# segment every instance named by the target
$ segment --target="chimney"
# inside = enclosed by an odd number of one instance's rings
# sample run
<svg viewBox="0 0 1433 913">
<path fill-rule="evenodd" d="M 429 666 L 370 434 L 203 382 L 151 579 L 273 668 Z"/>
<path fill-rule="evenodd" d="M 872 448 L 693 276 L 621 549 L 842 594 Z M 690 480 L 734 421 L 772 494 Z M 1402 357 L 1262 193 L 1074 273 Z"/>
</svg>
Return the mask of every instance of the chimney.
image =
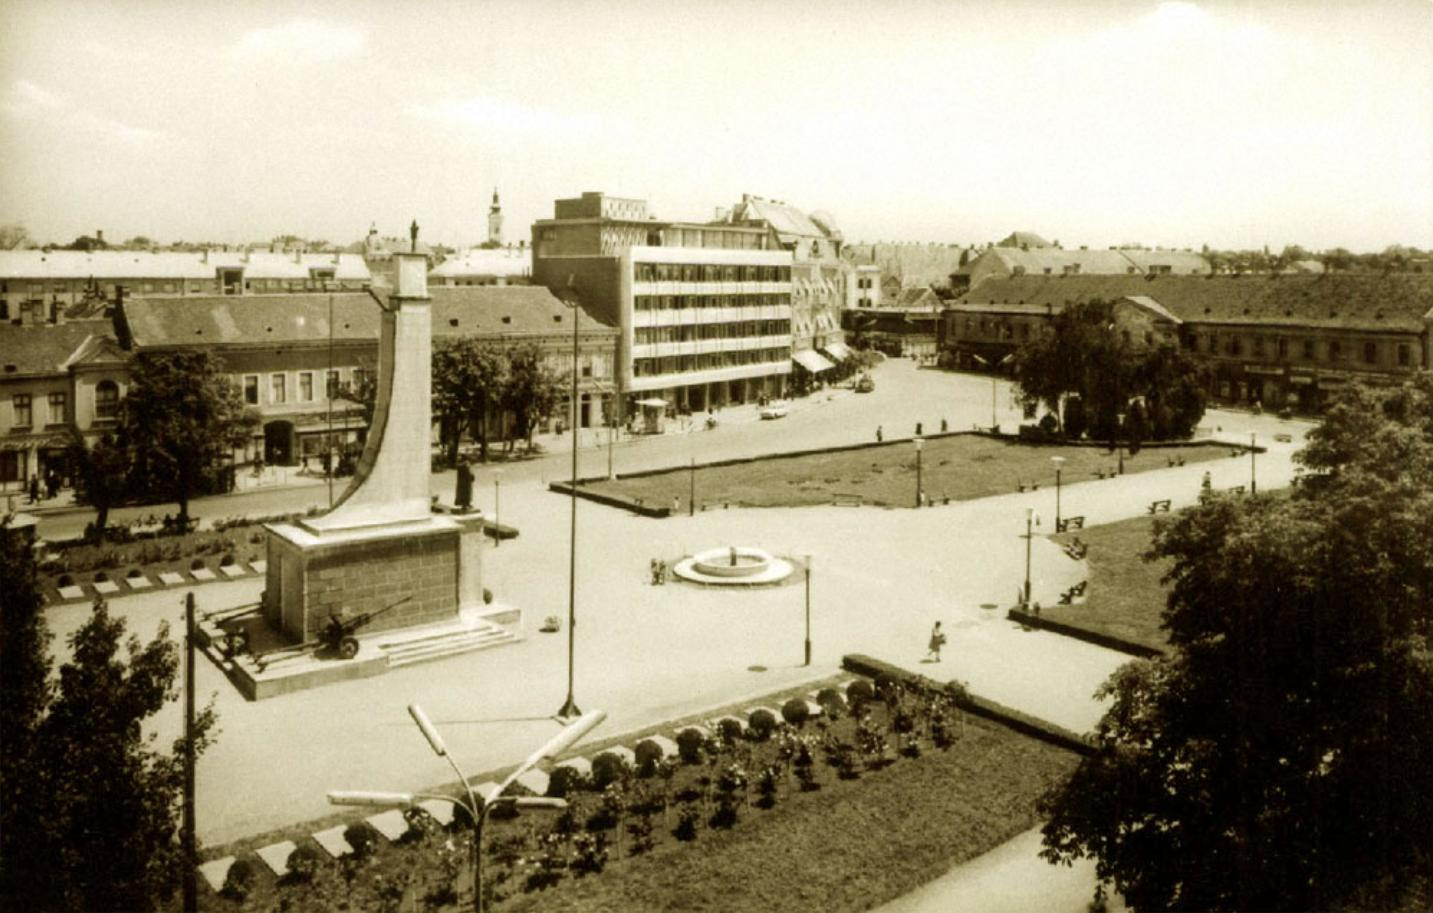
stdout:
<svg viewBox="0 0 1433 913">
<path fill-rule="evenodd" d="M 103 230 L 96 230 L 95 234 L 95 238 L 97 245 L 103 245 L 104 241 Z"/>
</svg>

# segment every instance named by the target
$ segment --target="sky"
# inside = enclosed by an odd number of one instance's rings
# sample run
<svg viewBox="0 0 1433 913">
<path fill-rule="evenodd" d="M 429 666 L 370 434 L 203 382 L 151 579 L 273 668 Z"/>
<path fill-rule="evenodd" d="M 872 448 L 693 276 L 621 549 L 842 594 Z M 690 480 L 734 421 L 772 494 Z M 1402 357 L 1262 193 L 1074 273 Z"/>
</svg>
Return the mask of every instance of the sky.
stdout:
<svg viewBox="0 0 1433 913">
<path fill-rule="evenodd" d="M 751 193 L 832 214 L 848 240 L 981 244 L 1024 229 L 1073 247 L 1122 244 L 1230 248 L 1433 246 L 1433 4 L 1430 0 L 1234 2 L 835 0 L 530 0 L 526 2 L 271 2 L 3 0 L 0 4 L 0 224 L 22 223 L 36 239 L 63 243 L 102 228 L 108 240 L 259 242 L 284 233 L 348 244 L 369 230 L 400 236 L 416 218 L 424 240 L 462 246 L 484 241 L 491 191 L 500 189 L 508 239 L 529 238 L 532 221 L 552 216 L 552 201 L 592 190 L 645 199 L 659 219 L 705 220 Z"/>
</svg>

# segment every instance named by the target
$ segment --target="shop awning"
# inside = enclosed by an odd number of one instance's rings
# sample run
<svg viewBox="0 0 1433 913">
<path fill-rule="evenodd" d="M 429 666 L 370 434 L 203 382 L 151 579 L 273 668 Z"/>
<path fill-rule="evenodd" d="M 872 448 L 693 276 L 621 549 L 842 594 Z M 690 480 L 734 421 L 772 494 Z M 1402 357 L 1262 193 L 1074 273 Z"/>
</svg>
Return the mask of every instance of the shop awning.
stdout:
<svg viewBox="0 0 1433 913">
<path fill-rule="evenodd" d="M 825 354 L 839 361 L 842 361 L 853 356 L 851 351 L 842 341 L 834 341 L 822 347 Z"/>
<path fill-rule="evenodd" d="M 793 360 L 811 373 L 814 374 L 829 370 L 835 365 L 814 350 L 797 350 L 793 354 Z"/>
<path fill-rule="evenodd" d="M 650 408 L 665 408 L 668 404 L 666 400 L 658 398 L 649 398 L 636 401 L 637 405 Z"/>
</svg>

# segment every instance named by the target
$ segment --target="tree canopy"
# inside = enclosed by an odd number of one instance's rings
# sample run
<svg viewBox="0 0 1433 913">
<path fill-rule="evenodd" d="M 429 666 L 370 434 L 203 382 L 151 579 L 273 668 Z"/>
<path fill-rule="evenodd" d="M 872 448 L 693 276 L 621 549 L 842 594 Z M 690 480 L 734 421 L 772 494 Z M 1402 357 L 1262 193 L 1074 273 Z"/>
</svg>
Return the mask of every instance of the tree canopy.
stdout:
<svg viewBox="0 0 1433 913">
<path fill-rule="evenodd" d="M 537 425 L 552 414 L 562 397 L 564 379 L 548 362 L 541 347 L 532 342 L 525 342 L 505 350 L 506 372 L 499 399 L 501 407 L 514 417 L 514 437 L 525 440 L 531 447 L 531 437 Z"/>
<path fill-rule="evenodd" d="M 257 414 L 245 406 L 241 393 L 223 372 L 220 359 L 205 352 L 141 352 L 130 361 L 130 388 L 121 403 L 118 439 L 131 458 L 131 480 L 141 490 L 178 501 L 180 521 L 187 523 L 189 501 L 235 448 L 244 446 L 258 422 Z"/>
<path fill-rule="evenodd" d="M 1433 617 L 1433 376 L 1425 372 L 1398 390 L 1352 389 L 1329 413 L 1298 458 L 1307 471 L 1291 494 L 1242 499 L 1219 495 L 1157 527 L 1150 556 L 1172 559 L 1164 618 L 1172 653 L 1122 667 L 1102 689 L 1114 702 L 1097 729 L 1097 748 L 1068 782 L 1043 799 L 1045 856 L 1054 862 L 1094 856 L 1099 874 L 1139 910 L 1387 908 L 1429 889 L 1433 840 L 1433 657 L 1429 641 Z"/>
<path fill-rule="evenodd" d="M 440 433 L 447 448 L 447 461 L 451 464 L 456 462 L 460 440 L 465 431 L 480 442 L 481 459 L 486 461 L 488 455 L 489 413 L 498 407 L 507 375 L 507 362 L 501 349 L 470 337 L 443 340 L 435 346 L 432 359 L 432 382 L 433 410 L 440 423 Z"/>
<path fill-rule="evenodd" d="M 1085 431 L 1094 439 L 1157 440 L 1188 437 L 1204 413 L 1205 397 L 1200 379 L 1200 366 L 1186 353 L 1171 343 L 1142 344 L 1132 341 L 1115 323 L 1113 306 L 1103 301 L 1073 304 L 1050 319 L 1050 332 L 1038 334 L 1017 350 L 1013 369 L 1020 399 L 1027 408 L 1043 405 L 1061 419 L 1065 432 L 1075 438 Z M 1073 399 L 1078 401 L 1076 421 L 1071 421 L 1068 407 Z M 1127 417 L 1124 432 L 1120 432 L 1119 415 Z"/>
<path fill-rule="evenodd" d="M 0 533 L 0 615 L 2 619 L 0 676 L 0 876 L 0 907 L 9 910 L 145 910 L 159 908 L 174 892 L 189 861 L 184 858 L 178 835 L 183 779 L 182 740 L 164 752 L 142 734 L 142 724 L 175 697 L 180 652 L 163 625 L 150 643 L 125 634 L 126 622 L 110 615 L 104 601 L 97 601 L 89 620 L 67 640 L 73 656 L 54 677 L 32 557 L 19 537 Z M 196 718 L 196 755 L 210 743 L 216 718 L 210 706 Z"/>
</svg>

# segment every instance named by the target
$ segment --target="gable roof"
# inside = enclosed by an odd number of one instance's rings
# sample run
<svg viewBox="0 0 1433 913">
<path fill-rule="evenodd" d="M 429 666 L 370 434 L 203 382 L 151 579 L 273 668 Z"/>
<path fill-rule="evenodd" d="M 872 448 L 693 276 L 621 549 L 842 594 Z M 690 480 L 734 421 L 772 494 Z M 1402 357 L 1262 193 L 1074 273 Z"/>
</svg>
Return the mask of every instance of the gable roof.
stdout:
<svg viewBox="0 0 1433 913">
<path fill-rule="evenodd" d="M 1017 248 L 1027 247 L 1031 249 L 1044 248 L 1052 248 L 1051 244 L 1041 236 L 1033 232 L 1023 231 L 1015 231 L 997 244 L 998 247 Z"/>
<path fill-rule="evenodd" d="M 316 253 L 287 253 L 263 251 L 132 251 L 10 250 L 0 252 L 0 279 L 75 280 L 95 279 L 99 281 L 154 279 L 165 280 L 214 279 L 219 268 L 242 268 L 247 279 L 309 279 L 311 268 L 335 269 L 335 279 L 361 281 L 370 279 L 369 271 L 362 257 L 352 254 Z"/>
<path fill-rule="evenodd" d="M 1148 297 L 1185 323 L 1206 323 L 1336 327 L 1423 333 L 1426 321 L 1433 321 L 1433 275 L 1411 274 L 1334 273 L 1321 275 L 1177 276 L 1119 276 L 1097 275 L 996 277 L 983 282 L 958 299 L 951 309 L 985 313 L 1017 308 L 1023 313 L 1059 311 L 1069 304 L 1099 300 L 1114 302 L 1122 298 Z"/>
<path fill-rule="evenodd" d="M 93 337 L 103 337 L 112 335 L 111 322 L 103 320 L 88 320 L 54 324 L 25 325 L 12 323 L 0 323 L 0 381 L 11 377 L 52 375 L 64 373 L 76 354 Z"/>
<path fill-rule="evenodd" d="M 828 231 L 797 207 L 744 193 L 742 201 L 732 211 L 731 220 L 735 222 L 748 221 L 765 221 L 783 242 L 803 238 L 827 239 L 840 237 L 839 231 Z M 822 213 L 823 220 L 831 220 L 831 216 Z M 834 229 L 834 221 L 826 221 L 827 225 Z"/>
<path fill-rule="evenodd" d="M 499 277 L 529 277 L 532 271 L 531 248 L 494 248 L 490 249 L 476 248 L 446 260 L 430 272 L 429 276 L 444 277 L 492 276 Z"/>
<path fill-rule="evenodd" d="M 943 244 L 921 244 L 877 243 L 844 246 L 842 253 L 844 258 L 856 265 L 868 264 L 875 265 L 886 275 L 896 278 L 903 287 L 926 287 L 934 285 L 949 286 L 951 274 L 963 269 L 960 258 L 966 254 L 967 266 L 979 253 L 976 249 Z"/>
<path fill-rule="evenodd" d="M 183 298 L 131 298 L 123 304 L 123 315 L 135 348 L 201 345 L 265 346 L 278 344 L 325 344 L 330 336 L 329 301 L 333 302 L 332 338 L 340 342 L 371 342 L 378 338 L 381 328 L 380 308 L 367 293 L 301 294 L 233 296 L 191 296 Z M 546 336 L 570 333 L 570 308 L 541 286 L 473 286 L 431 288 L 433 336 Z M 584 310 L 583 332 L 618 332 Z"/>
</svg>

